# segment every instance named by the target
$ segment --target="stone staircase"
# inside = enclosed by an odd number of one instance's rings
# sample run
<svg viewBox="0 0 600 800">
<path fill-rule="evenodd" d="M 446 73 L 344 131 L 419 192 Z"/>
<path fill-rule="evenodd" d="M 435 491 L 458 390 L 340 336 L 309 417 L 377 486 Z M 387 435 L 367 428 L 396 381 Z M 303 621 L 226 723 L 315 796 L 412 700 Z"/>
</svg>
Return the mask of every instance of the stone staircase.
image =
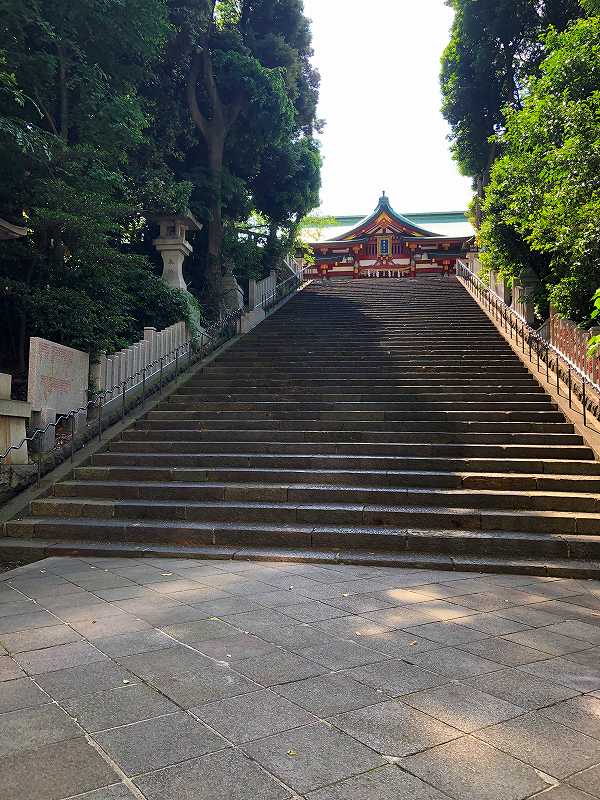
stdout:
<svg viewBox="0 0 600 800">
<path fill-rule="evenodd" d="M 533 573 L 594 574 L 600 554 L 600 463 L 455 278 L 424 278 L 416 280 L 366 280 L 313 284 L 107 446 L 69 480 L 55 485 L 53 495 L 33 502 L 30 516 L 7 524 L 9 537 L 77 546 L 162 548 L 159 552 L 236 552 L 243 548 L 292 548 L 327 557 L 322 551 L 336 550 L 339 558 L 474 569 L 519 569 Z"/>
</svg>

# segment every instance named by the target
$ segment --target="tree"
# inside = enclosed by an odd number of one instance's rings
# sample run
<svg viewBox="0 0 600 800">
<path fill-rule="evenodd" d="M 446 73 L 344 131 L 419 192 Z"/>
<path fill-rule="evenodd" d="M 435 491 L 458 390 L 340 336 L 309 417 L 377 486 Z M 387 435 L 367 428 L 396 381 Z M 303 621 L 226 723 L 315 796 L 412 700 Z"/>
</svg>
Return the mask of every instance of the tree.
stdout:
<svg viewBox="0 0 600 800">
<path fill-rule="evenodd" d="M 247 216 L 253 206 L 260 210 L 260 203 L 251 203 L 254 187 L 260 193 L 260 172 L 268 169 L 269 162 L 296 147 L 297 152 L 307 156 L 308 150 L 298 141 L 309 136 L 315 126 L 317 77 L 310 65 L 310 32 L 299 0 L 248 0 L 248 2 L 213 2 L 209 7 L 205 31 L 188 29 L 190 53 L 187 83 L 187 97 L 192 118 L 206 146 L 208 203 L 205 284 L 205 294 L 214 311 L 218 310 L 222 294 L 224 215 L 231 218 Z M 303 209 L 290 208 L 289 214 L 302 215 Z M 274 231 L 278 220 L 273 220 Z"/>
<path fill-rule="evenodd" d="M 24 372 L 28 337 L 35 334 L 93 351 L 104 348 L 116 348 L 132 340 L 148 318 L 146 307 L 149 295 L 156 296 L 167 324 L 181 318 L 183 301 L 153 276 L 145 259 L 133 253 L 130 244 L 138 235 L 143 221 L 138 198 L 144 178 L 142 169 L 135 171 L 135 155 L 144 142 L 150 116 L 137 90 L 160 53 L 168 28 L 163 0 L 78 0 L 42 0 L 24 5 L 16 0 L 4 0 L 0 47 L 5 54 L 10 93 L 4 107 L 13 129 L 0 126 L 0 215 L 26 225 L 32 233 L 23 240 L 3 243 L 0 337 L 7 345 L 1 354 L 3 362 Z M 29 140 L 43 142 L 44 148 L 28 147 Z M 28 140 L 12 135 L 12 130 L 26 134 Z"/>
<path fill-rule="evenodd" d="M 462 173 L 474 177 L 474 186 L 480 199 L 489 178 L 492 165 L 498 154 L 498 140 L 495 135 L 503 129 L 505 122 L 505 109 L 517 109 L 521 107 L 529 75 L 535 74 L 544 55 L 544 42 L 540 35 L 551 25 L 561 30 L 582 13 L 577 0 L 446 0 L 455 12 L 450 41 L 442 57 L 441 84 L 443 99 L 442 111 L 451 128 L 450 138 L 453 155 Z M 481 220 L 477 208 L 477 222 Z"/>
<path fill-rule="evenodd" d="M 590 299 L 599 285 L 600 242 L 600 15 L 578 21 L 562 33 L 550 32 L 543 41 L 547 56 L 541 65 L 539 77 L 530 79 L 521 110 L 506 110 L 506 129 L 498 141 L 504 153 L 494 167 L 484 207 L 484 223 L 481 230 L 482 257 L 487 264 L 508 277 L 515 276 L 524 268 L 532 267 L 541 279 L 543 300 L 553 304 L 561 315 L 585 322 L 590 316 Z"/>
</svg>

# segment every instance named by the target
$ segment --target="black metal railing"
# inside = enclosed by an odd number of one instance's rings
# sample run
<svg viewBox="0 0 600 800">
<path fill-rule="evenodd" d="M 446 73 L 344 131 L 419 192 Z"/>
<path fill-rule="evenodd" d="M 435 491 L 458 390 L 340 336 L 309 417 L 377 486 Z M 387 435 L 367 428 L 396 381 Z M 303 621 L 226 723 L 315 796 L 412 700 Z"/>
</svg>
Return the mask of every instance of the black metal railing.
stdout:
<svg viewBox="0 0 600 800">
<path fill-rule="evenodd" d="M 44 427 L 36 430 L 0 454 L 0 487 L 4 484 L 6 496 L 41 480 L 42 476 L 67 459 L 73 460 L 74 454 L 91 441 L 96 440 L 101 441 L 106 428 L 124 417 L 135 408 L 143 407 L 151 397 L 162 394 L 166 386 L 239 333 L 243 310 L 239 309 L 218 321 L 200 333 L 197 338 L 191 338 L 112 386 L 101 391 L 91 391 L 86 404 L 61 415 Z M 59 429 L 64 435 L 64 442 L 44 450 L 44 437 L 51 429 Z M 26 443 L 28 451 L 28 465 L 6 463 L 10 454 L 21 449 Z M 81 425 L 78 420 L 85 415 Z"/>
<path fill-rule="evenodd" d="M 516 310 L 504 303 L 464 262 L 458 261 L 456 267 L 457 277 L 482 308 L 494 319 L 516 345 L 535 367 L 538 373 L 545 375 L 547 384 L 555 381 L 557 394 L 561 396 L 561 388 L 572 409 L 574 396 L 582 404 L 583 426 L 587 426 L 589 412 L 595 419 L 600 419 L 600 386 L 583 370 L 557 348 L 541 336 Z"/>
<path fill-rule="evenodd" d="M 306 266 L 295 274 L 275 286 L 274 290 L 271 293 L 264 297 L 257 307 L 267 311 L 271 309 L 284 299 L 294 292 L 298 290 L 307 279 L 305 275 L 310 269 L 310 266 Z"/>
</svg>

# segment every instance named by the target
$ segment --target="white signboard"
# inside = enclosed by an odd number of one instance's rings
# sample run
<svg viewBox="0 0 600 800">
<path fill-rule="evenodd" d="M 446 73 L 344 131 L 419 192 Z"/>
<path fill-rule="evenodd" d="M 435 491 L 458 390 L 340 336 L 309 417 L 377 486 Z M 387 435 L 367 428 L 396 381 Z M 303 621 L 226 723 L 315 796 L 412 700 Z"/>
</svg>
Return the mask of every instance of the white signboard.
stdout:
<svg viewBox="0 0 600 800">
<path fill-rule="evenodd" d="M 84 406 L 87 401 L 89 366 L 89 354 L 37 337 L 31 337 L 30 342 L 28 384 L 28 399 L 33 411 L 40 411 L 44 409 L 54 409 L 58 415 Z"/>
</svg>

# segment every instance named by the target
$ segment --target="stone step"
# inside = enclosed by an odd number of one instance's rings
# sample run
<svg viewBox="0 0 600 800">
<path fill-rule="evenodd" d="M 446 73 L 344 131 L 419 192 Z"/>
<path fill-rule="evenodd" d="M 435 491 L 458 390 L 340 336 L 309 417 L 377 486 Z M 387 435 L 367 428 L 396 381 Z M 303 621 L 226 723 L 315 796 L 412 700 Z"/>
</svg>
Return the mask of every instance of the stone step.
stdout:
<svg viewBox="0 0 600 800">
<path fill-rule="evenodd" d="M 209 468 L 221 467 L 305 469 L 315 471 L 335 469 L 433 471 L 519 473 L 535 473 L 595 476 L 600 474 L 600 463 L 593 460 L 533 459 L 503 458 L 459 458 L 382 456 L 364 455 L 360 456 L 344 455 L 293 455 L 260 453 L 240 454 L 219 452 L 194 455 L 159 453 L 121 453 L 109 451 L 93 455 L 91 461 L 94 466 L 158 466 Z"/>
<path fill-rule="evenodd" d="M 260 441 L 260 452 L 278 455 L 327 455 L 410 456 L 465 457 L 512 458 L 593 460 L 593 451 L 588 446 L 536 445 L 504 444 L 500 445 L 478 444 L 381 443 L 375 442 L 338 443 L 308 442 L 298 443 L 292 442 Z M 166 453 L 183 455 L 188 454 L 200 455 L 212 453 L 250 454 L 256 451 L 257 443 L 250 441 L 222 442 L 207 441 L 203 442 L 186 441 L 170 442 L 155 441 L 151 443 L 132 441 L 112 441 L 109 446 L 111 453 L 152 454 Z"/>
<path fill-rule="evenodd" d="M 310 430 L 333 433 L 347 431 L 397 432 L 474 433 L 572 434 L 575 427 L 569 423 L 505 422 L 467 422 L 463 421 L 443 422 L 374 422 L 323 420 L 312 420 L 310 424 Z M 303 431 L 307 429 L 306 421 L 261 419 L 255 420 L 224 419 L 218 414 L 207 420 L 188 419 L 188 414 L 173 414 L 174 419 L 153 419 L 149 415 L 137 421 L 133 430 L 181 431 L 186 430 L 243 431 Z"/>
<path fill-rule="evenodd" d="M 437 402 L 443 397 L 446 402 L 497 402 L 509 403 L 513 401 L 520 402 L 547 402 L 547 398 L 541 387 L 537 390 L 531 388 L 516 390 L 510 392 L 491 389 L 487 391 L 477 390 L 458 392 L 447 386 L 435 392 L 417 389 L 413 391 L 401 390 L 386 393 L 374 392 L 370 393 L 332 392 L 327 393 L 311 391 L 309 403 L 318 405 L 340 404 L 365 405 L 369 408 L 376 404 L 383 407 L 392 406 L 402 402 L 417 400 L 421 403 Z M 305 393 L 299 391 L 295 393 L 279 392 L 247 392 L 207 391 L 200 393 L 190 390 L 180 391 L 170 396 L 167 402 L 171 404 L 192 404 L 206 403 L 213 405 L 217 403 L 227 406 L 232 403 L 252 404 L 277 403 L 304 404 Z"/>
<path fill-rule="evenodd" d="M 383 504 L 398 506 L 420 505 L 463 508 L 471 504 L 474 508 L 540 510 L 547 511 L 581 511 L 592 514 L 600 512 L 600 494 L 538 491 L 522 491 L 418 487 L 383 487 L 363 486 L 358 475 L 354 484 L 335 487 L 314 482 L 297 484 L 289 483 L 186 482 L 182 481 L 153 482 L 133 481 L 65 481 L 54 487 L 54 496 L 64 498 L 84 498 L 166 500 L 273 502 L 308 504 L 315 502 L 320 504 L 345 502 L 350 503 Z"/>
<path fill-rule="evenodd" d="M 290 548 L 306 548 L 305 558 L 310 560 L 310 548 L 325 551 L 363 550 L 373 555 L 378 552 L 447 554 L 456 557 L 474 556 L 483 559 L 483 564 L 491 556 L 514 557 L 515 551 L 523 558 L 529 556 L 538 559 L 600 559 L 600 537 L 523 532 L 446 529 L 371 527 L 321 526 L 289 524 L 285 525 L 239 522 L 164 521 L 159 524 L 146 520 L 93 520 L 75 517 L 67 519 L 60 517 L 38 517 L 7 523 L 7 535 L 16 539 L 42 538 L 50 542 L 58 537 L 64 542 L 82 540 L 88 542 L 141 545 L 145 551 L 157 545 L 176 544 L 179 555 L 186 546 L 235 546 L 256 547 L 259 542 L 262 547 Z M 210 556 L 210 551 L 206 550 L 201 554 Z"/>
<path fill-rule="evenodd" d="M 465 410 L 464 405 L 458 410 L 426 410 L 420 409 L 412 411 L 322 411 L 317 414 L 313 412 L 283 411 L 229 411 L 187 410 L 181 411 L 160 409 L 148 413 L 147 418 L 153 420 L 193 419 L 258 420 L 267 419 L 284 421 L 289 420 L 315 420 L 364 422 L 368 421 L 411 422 L 425 421 L 448 422 L 469 422 L 473 421 L 494 422 L 553 422 L 564 423 L 565 418 L 560 411 L 517 411 L 497 409 L 493 411 L 483 411 Z"/>
<path fill-rule="evenodd" d="M 486 489 L 600 494 L 600 476 L 575 475 L 484 473 L 469 472 L 369 470 L 319 470 L 317 474 L 312 470 L 303 470 L 232 467 L 228 468 L 198 469 L 179 467 L 150 467 L 88 466 L 75 469 L 75 479 L 82 481 L 136 481 L 153 482 L 178 481 L 189 482 L 246 483 L 277 484 L 283 481 L 289 484 L 308 484 L 318 480 L 321 485 L 348 486 L 372 486 L 389 487 L 408 486 L 473 489 Z"/>
<path fill-rule="evenodd" d="M 367 441 L 372 442 L 450 444 L 514 444 L 582 445 L 582 437 L 573 434 L 501 433 L 495 434 L 489 433 L 403 432 L 379 431 L 330 431 L 316 430 L 294 431 L 269 430 L 261 431 L 241 429 L 226 430 L 154 429 L 135 428 L 124 432 L 122 437 L 123 441 L 167 442 L 174 443 L 180 441 L 194 442 L 207 441 L 232 442 L 243 441 L 312 442 L 316 441 L 342 443 Z"/>
<path fill-rule="evenodd" d="M 347 503 L 297 503 L 245 501 L 185 501 L 109 500 L 85 497 L 81 499 L 49 497 L 32 502 L 32 516 L 55 516 L 103 519 L 153 520 L 224 521 L 276 522 L 284 524 L 298 523 L 320 525 L 376 526 L 402 528 L 439 528 L 494 531 L 511 530 L 543 533 L 600 535 L 600 519 L 597 513 L 536 510 L 511 510 L 435 505 L 407 505 L 403 507 L 383 504 Z"/>
</svg>

